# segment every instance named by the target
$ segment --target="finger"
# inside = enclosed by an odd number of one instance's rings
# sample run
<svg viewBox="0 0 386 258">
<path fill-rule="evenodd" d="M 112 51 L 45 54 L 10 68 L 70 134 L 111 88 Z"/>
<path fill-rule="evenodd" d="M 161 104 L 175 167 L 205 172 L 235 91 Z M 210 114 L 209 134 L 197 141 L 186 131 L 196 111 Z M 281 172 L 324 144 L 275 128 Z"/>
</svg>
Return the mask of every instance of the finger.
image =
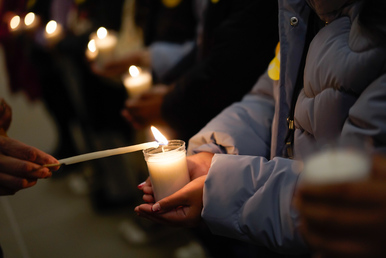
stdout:
<svg viewBox="0 0 386 258">
<path fill-rule="evenodd" d="M 307 203 L 324 202 L 337 205 L 361 205 L 364 207 L 374 205 L 370 202 L 372 201 L 374 196 L 384 196 L 384 187 L 382 182 L 366 181 L 359 182 L 355 182 L 337 184 L 319 185 L 309 184 L 300 186 L 297 193 L 302 198 L 303 202 Z"/>
<path fill-rule="evenodd" d="M 28 188 L 36 184 L 37 180 L 35 179 L 30 179 L 13 176 L 8 174 L 0 173 L 0 186 L 4 188 L 10 189 L 16 191 L 23 189 Z"/>
<path fill-rule="evenodd" d="M 151 204 L 143 204 L 141 205 L 136 207 L 135 210 L 137 214 L 138 215 L 147 219 L 160 223 L 173 226 L 183 226 L 187 227 L 192 226 L 197 224 L 192 222 L 188 217 L 189 212 L 190 208 L 188 207 L 180 207 L 176 209 L 174 209 L 164 213 L 155 213 Z"/>
<path fill-rule="evenodd" d="M 374 155 L 373 160 L 372 175 L 377 179 L 381 179 L 385 180 L 386 178 L 386 157 L 385 155 L 377 154 L 378 155 Z"/>
<path fill-rule="evenodd" d="M 32 162 L 42 165 L 47 164 L 54 164 L 59 162 L 55 158 L 48 154 L 34 147 L 25 144 L 13 139 L 6 137 L 0 137 L 0 142 L 1 152 L 5 155 Z"/>
<path fill-rule="evenodd" d="M 7 131 L 10 125 L 12 118 L 12 110 L 11 108 L 3 98 L 0 98 L 0 127 L 5 131 Z"/>
<path fill-rule="evenodd" d="M 27 178 L 47 178 L 53 175 L 50 169 L 28 161 L 21 160 L 11 157 L 0 155 L 1 158 L 0 163 L 0 171 L 7 174 L 20 177 Z"/>
<path fill-rule="evenodd" d="M 323 257 L 377 257 L 369 254 L 372 253 L 373 249 L 371 245 L 369 245 L 362 241 L 354 241 L 343 238 L 339 239 L 333 236 L 327 237 L 321 236 L 313 232 L 309 231 L 306 237 L 308 242 L 312 248 L 323 254 Z"/>
<path fill-rule="evenodd" d="M 148 194 L 144 194 L 142 198 L 146 203 L 153 203 L 153 204 L 155 203 L 155 199 L 153 195 Z"/>
</svg>

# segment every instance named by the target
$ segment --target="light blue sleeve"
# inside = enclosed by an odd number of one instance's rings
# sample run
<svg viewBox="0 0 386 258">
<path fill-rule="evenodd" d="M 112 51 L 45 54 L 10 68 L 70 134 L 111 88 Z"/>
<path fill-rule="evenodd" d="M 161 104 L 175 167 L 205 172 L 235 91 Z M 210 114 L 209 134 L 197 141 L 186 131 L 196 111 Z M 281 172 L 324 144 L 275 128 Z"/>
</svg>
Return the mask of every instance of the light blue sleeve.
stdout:
<svg viewBox="0 0 386 258">
<path fill-rule="evenodd" d="M 374 145 L 375 151 L 386 153 L 386 73 L 374 81 L 363 91 L 358 99 L 349 111 L 349 115 L 343 127 L 341 136 L 343 139 L 359 139 L 369 144 Z"/>
<path fill-rule="evenodd" d="M 179 44 L 167 42 L 156 42 L 150 45 L 149 48 L 151 59 L 152 70 L 158 78 L 163 78 L 169 70 L 175 66 L 178 62 L 194 48 L 194 41 L 189 41 L 182 44 Z"/>
<path fill-rule="evenodd" d="M 308 249 L 297 230 L 297 220 L 298 216 L 291 204 L 299 173 L 297 162 L 289 159 L 275 158 L 269 161 L 262 157 L 237 155 L 215 154 L 205 183 L 203 200 L 204 206 L 202 213 L 202 217 L 213 234 L 224 236 L 241 240 L 264 246 L 276 252 L 288 254 L 298 254 L 307 253 Z"/>
<path fill-rule="evenodd" d="M 189 142 L 188 155 L 204 151 L 217 153 L 214 157 L 205 183 L 203 199 L 204 205 L 202 213 L 202 217 L 212 232 L 215 234 L 263 245 L 275 251 L 290 254 L 306 253 L 308 250 L 296 229 L 296 221 L 297 215 L 291 205 L 293 193 L 298 179 L 298 175 L 293 168 L 294 161 L 282 158 L 275 158 L 269 161 L 271 141 L 272 121 L 274 114 L 273 82 L 265 73 L 258 81 L 250 93 L 241 102 L 233 104 L 212 120 L 196 135 Z"/>
<path fill-rule="evenodd" d="M 214 153 L 221 153 L 245 155 L 256 155 L 268 158 L 270 154 L 271 132 L 271 128 L 274 112 L 273 85 L 272 81 L 268 76 L 266 72 L 259 79 L 249 94 L 246 95 L 241 102 L 235 103 L 227 108 L 206 125 L 202 130 L 189 140 L 188 155 L 194 154 L 199 152 L 206 151 Z"/>
</svg>

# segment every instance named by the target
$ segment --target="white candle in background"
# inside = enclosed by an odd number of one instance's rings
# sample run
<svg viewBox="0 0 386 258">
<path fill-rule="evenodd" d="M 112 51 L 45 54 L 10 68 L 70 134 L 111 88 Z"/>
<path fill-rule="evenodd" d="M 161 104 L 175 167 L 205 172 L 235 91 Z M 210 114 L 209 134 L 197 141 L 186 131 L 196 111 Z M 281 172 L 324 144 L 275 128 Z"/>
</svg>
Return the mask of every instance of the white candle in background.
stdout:
<svg viewBox="0 0 386 258">
<path fill-rule="evenodd" d="M 15 33 L 21 31 L 22 27 L 21 20 L 20 16 L 16 15 L 12 17 L 9 23 L 9 28 L 11 32 Z"/>
<path fill-rule="evenodd" d="M 45 39 L 46 39 L 48 44 L 52 45 L 55 44 L 62 39 L 63 35 L 63 30 L 62 26 L 55 21 L 52 20 L 48 22 L 45 29 L 45 35 L 44 33 Z"/>
<path fill-rule="evenodd" d="M 131 65 L 127 73 L 123 75 L 123 83 L 128 93 L 130 98 L 135 97 L 144 92 L 150 89 L 152 84 L 152 77 L 149 71 L 143 70 L 133 65 Z"/>
<path fill-rule="evenodd" d="M 117 37 L 115 33 L 107 30 L 106 28 L 102 27 L 101 27 L 97 30 L 96 35 L 97 36 L 92 36 L 95 41 L 95 46 L 98 51 L 97 62 L 102 66 L 104 65 L 106 61 L 113 58 L 114 54 L 114 51 L 118 41 Z"/>
<path fill-rule="evenodd" d="M 24 25 L 26 30 L 31 31 L 32 31 L 37 28 L 40 22 L 40 18 L 32 12 L 29 12 L 24 18 Z"/>
<path fill-rule="evenodd" d="M 86 52 L 86 56 L 89 61 L 91 61 L 95 60 L 98 55 L 98 51 L 96 47 L 95 40 L 96 39 L 91 39 L 88 44 Z"/>
<path fill-rule="evenodd" d="M 365 179 L 370 174 L 371 162 L 367 155 L 359 151 L 351 149 L 343 149 L 329 149 L 313 155 L 306 160 L 304 164 L 304 169 L 301 175 L 301 182 L 322 184 L 331 183 L 335 183 L 352 181 Z"/>
<path fill-rule="evenodd" d="M 190 180 L 190 178 L 187 165 L 185 143 L 180 140 L 171 140 L 165 145 L 161 145 L 157 148 L 147 149 L 143 151 L 149 172 L 150 179 L 152 184 L 155 200 L 158 201 L 174 193 L 187 184 Z M 153 133 L 156 132 L 155 135 L 157 141 L 161 142 L 156 135 L 156 133 L 160 133 L 152 126 Z"/>
</svg>

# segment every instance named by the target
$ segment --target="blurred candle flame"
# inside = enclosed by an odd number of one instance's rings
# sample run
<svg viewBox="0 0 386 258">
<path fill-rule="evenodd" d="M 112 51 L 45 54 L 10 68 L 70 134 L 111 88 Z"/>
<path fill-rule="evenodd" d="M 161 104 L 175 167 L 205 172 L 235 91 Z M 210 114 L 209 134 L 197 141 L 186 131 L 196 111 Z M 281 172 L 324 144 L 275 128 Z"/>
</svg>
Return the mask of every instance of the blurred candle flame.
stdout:
<svg viewBox="0 0 386 258">
<path fill-rule="evenodd" d="M 54 33 L 57 28 L 57 22 L 52 20 L 51 21 L 47 23 L 46 27 L 46 31 L 49 35 L 50 34 Z"/>
<path fill-rule="evenodd" d="M 132 77 L 136 77 L 138 76 L 140 72 L 138 68 L 134 65 L 131 65 L 129 68 L 129 73 Z"/>
<path fill-rule="evenodd" d="M 157 142 L 158 142 L 163 145 L 167 145 L 168 143 L 168 141 L 165 136 L 163 136 L 161 132 L 156 128 L 153 126 L 151 126 L 151 130 Z"/>
<path fill-rule="evenodd" d="M 88 44 L 88 48 L 91 52 L 95 52 L 97 50 L 96 47 L 95 40 L 93 39 L 91 40 L 90 40 Z"/>
<path fill-rule="evenodd" d="M 35 14 L 32 12 L 31 12 L 27 14 L 24 19 L 24 22 L 26 26 L 29 26 L 34 22 L 35 18 Z"/>
<path fill-rule="evenodd" d="M 107 37 L 108 32 L 106 28 L 102 27 L 100 27 L 97 31 L 97 36 L 99 39 L 103 39 Z"/>
<path fill-rule="evenodd" d="M 10 20 L 10 28 L 14 30 L 15 29 L 20 25 L 20 16 L 16 15 Z"/>
</svg>

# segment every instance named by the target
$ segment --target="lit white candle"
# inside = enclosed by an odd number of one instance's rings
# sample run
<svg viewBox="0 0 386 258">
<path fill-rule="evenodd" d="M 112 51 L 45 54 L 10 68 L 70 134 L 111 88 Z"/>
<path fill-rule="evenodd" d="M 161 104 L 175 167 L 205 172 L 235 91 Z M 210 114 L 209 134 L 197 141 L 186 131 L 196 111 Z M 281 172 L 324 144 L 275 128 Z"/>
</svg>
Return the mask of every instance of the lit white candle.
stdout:
<svg viewBox="0 0 386 258">
<path fill-rule="evenodd" d="M 371 163 L 367 155 L 359 151 L 348 149 L 329 149 L 313 155 L 306 160 L 304 164 L 304 169 L 301 175 L 302 182 L 315 183 L 319 184 L 332 183 L 345 182 L 365 179 L 369 174 L 371 166 Z"/>
<path fill-rule="evenodd" d="M 49 164 L 44 166 L 49 167 L 55 166 L 62 165 L 64 165 L 62 164 L 68 165 L 82 162 L 106 157 L 128 153 L 142 150 L 150 148 L 157 148 L 159 145 L 159 143 L 155 141 L 154 142 L 150 142 L 124 147 L 113 149 L 94 152 L 80 155 L 58 160 L 58 164 Z"/>
<path fill-rule="evenodd" d="M 123 83 L 129 95 L 129 97 L 135 97 L 144 92 L 150 89 L 152 84 L 152 77 L 150 73 L 150 72 L 141 69 L 133 65 L 131 65 L 127 73 L 122 76 Z"/>
<path fill-rule="evenodd" d="M 24 26 L 27 31 L 31 31 L 35 30 L 38 26 L 40 22 L 40 18 L 32 12 L 29 12 L 24 18 Z"/>
<path fill-rule="evenodd" d="M 96 39 L 91 39 L 88 44 L 86 52 L 86 56 L 89 61 L 91 61 L 95 60 L 98 55 L 98 51 L 96 47 L 95 40 Z"/>
<path fill-rule="evenodd" d="M 63 30 L 62 26 L 55 21 L 52 20 L 48 22 L 45 29 L 45 33 L 44 35 L 46 40 L 49 45 L 51 45 L 55 44 L 62 39 L 63 35 Z"/>
<path fill-rule="evenodd" d="M 185 142 L 178 140 L 171 140 L 165 145 L 160 146 L 157 148 L 143 150 L 149 173 L 150 179 L 152 184 L 155 200 L 158 201 L 172 194 L 180 189 L 187 184 L 190 180 L 187 164 L 186 157 Z M 159 137 L 162 137 L 166 140 L 158 130 L 153 127 L 152 128 L 155 138 L 159 141 Z"/>
<path fill-rule="evenodd" d="M 99 65 L 103 65 L 103 64 L 114 56 L 114 51 L 118 41 L 117 37 L 115 33 L 107 30 L 106 28 L 102 27 L 101 27 L 97 30 L 96 35 L 97 36 L 92 36 L 95 41 L 96 48 L 98 51 L 97 61 Z"/>
<path fill-rule="evenodd" d="M 16 15 L 12 17 L 9 22 L 9 28 L 12 33 L 16 33 L 21 31 L 22 27 L 21 20 L 20 16 Z"/>
</svg>

